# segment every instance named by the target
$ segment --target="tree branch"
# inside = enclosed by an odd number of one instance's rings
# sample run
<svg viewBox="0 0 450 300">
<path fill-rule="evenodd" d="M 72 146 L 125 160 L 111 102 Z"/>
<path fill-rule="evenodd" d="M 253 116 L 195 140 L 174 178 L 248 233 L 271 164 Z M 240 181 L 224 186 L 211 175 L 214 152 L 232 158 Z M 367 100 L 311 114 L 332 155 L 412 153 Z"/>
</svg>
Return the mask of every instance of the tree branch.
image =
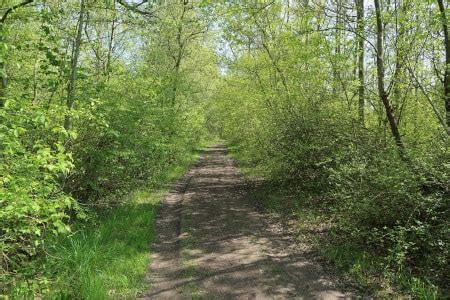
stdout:
<svg viewBox="0 0 450 300">
<path fill-rule="evenodd" d="M 449 136 L 450 134 L 450 130 L 446 125 L 444 117 L 443 117 L 425 89 L 415 74 L 410 66 L 407 67 L 407 68 L 412 78 L 415 81 L 416 85 L 420 90 L 425 97 L 428 102 L 431 106 L 439 122 L 446 131 Z"/>
<path fill-rule="evenodd" d="M 142 15 L 149 16 L 154 16 L 153 12 L 149 12 L 138 9 L 138 7 L 144 4 L 144 3 L 148 3 L 148 0 L 144 0 L 140 3 L 136 4 L 130 4 L 128 3 L 124 0 L 116 0 L 117 2 L 118 3 L 127 9 L 128 9 L 134 12 L 138 13 Z"/>
<path fill-rule="evenodd" d="M 35 0 L 25 0 L 25 1 L 11 7 L 6 10 L 6 11 L 3 15 L 0 20 L 0 23 L 4 23 L 9 13 L 10 13 L 18 8 L 19 8 L 33 2 Z"/>
</svg>

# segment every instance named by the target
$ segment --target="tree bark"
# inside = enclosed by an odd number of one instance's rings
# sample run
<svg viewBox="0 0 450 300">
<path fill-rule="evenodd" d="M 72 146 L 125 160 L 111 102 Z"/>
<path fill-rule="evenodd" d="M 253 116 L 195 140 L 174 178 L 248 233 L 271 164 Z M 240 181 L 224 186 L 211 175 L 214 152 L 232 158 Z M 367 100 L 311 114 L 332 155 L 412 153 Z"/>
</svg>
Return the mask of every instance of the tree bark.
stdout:
<svg viewBox="0 0 450 300">
<path fill-rule="evenodd" d="M 445 64 L 444 85 L 444 99 L 446 114 L 446 123 L 449 130 L 450 128 L 450 41 L 448 29 L 448 22 L 445 10 L 444 1 L 442 0 L 437 0 L 441 17 L 443 31 L 444 33 L 445 55 L 445 60 L 446 66 Z"/>
<path fill-rule="evenodd" d="M 335 29 L 335 47 L 334 51 L 335 51 L 333 58 L 334 58 L 334 78 L 333 89 L 333 93 L 339 92 L 338 88 L 341 81 L 341 67 L 340 62 L 341 58 L 342 40 L 342 31 L 344 27 L 344 18 L 342 15 L 344 10 L 343 5 L 343 0 L 337 0 L 336 3 Z"/>
<path fill-rule="evenodd" d="M 115 33 L 116 25 L 116 9 L 115 2 L 113 2 L 113 16 L 110 33 L 108 47 L 107 59 L 105 72 L 107 76 L 107 79 L 109 82 L 111 70 L 111 65 L 113 46 Z"/>
<path fill-rule="evenodd" d="M 388 93 L 385 89 L 385 70 L 383 58 L 383 36 L 384 32 L 381 13 L 380 0 L 374 0 L 376 17 L 376 48 L 377 54 L 376 58 L 377 74 L 377 81 L 379 96 L 382 102 L 385 109 L 386 116 L 390 127 L 391 132 L 400 152 L 400 154 L 403 158 L 404 152 L 404 147 L 392 106 L 390 102 Z"/>
<path fill-rule="evenodd" d="M 171 108 L 175 107 L 178 89 L 179 79 L 179 75 L 180 71 L 181 63 L 184 53 L 185 42 L 182 38 L 184 27 L 185 16 L 187 11 L 187 7 L 186 6 L 187 4 L 184 0 L 182 3 L 182 12 L 177 29 L 176 37 L 176 41 L 178 49 L 177 50 L 177 54 L 175 58 L 174 72 L 174 76 L 172 86 Z"/>
<path fill-rule="evenodd" d="M 77 76 L 78 62 L 80 51 L 81 44 L 82 40 L 82 32 L 84 24 L 85 4 L 84 0 L 81 0 L 80 9 L 80 13 L 78 21 L 78 25 L 77 34 L 74 42 L 72 59 L 70 79 L 69 80 L 67 98 L 66 104 L 69 111 L 65 118 L 64 126 L 67 130 L 71 128 L 72 122 L 70 114 L 70 110 L 72 109 L 74 101 Z"/>
<path fill-rule="evenodd" d="M 7 85 L 7 79 L 5 75 L 4 75 L 6 72 L 4 63 L 0 63 L 0 72 L 4 73 L 0 75 L 0 108 L 3 108 L 5 105 L 5 92 Z"/>
<path fill-rule="evenodd" d="M 5 105 L 5 100 L 7 84 L 7 76 L 5 63 L 2 60 L 0 63 L 0 108 L 3 108 Z M 0 24 L 0 46 L 4 41 L 4 29 L 1 27 L 4 26 Z"/>
<path fill-rule="evenodd" d="M 361 126 L 364 127 L 365 123 L 364 106 L 365 108 L 365 85 L 364 62 L 364 57 L 365 53 L 364 48 L 364 0 L 356 0 L 357 20 L 357 30 L 358 34 L 357 38 L 358 42 L 358 78 L 359 82 L 358 91 L 359 102 L 358 109 L 359 121 Z"/>
</svg>

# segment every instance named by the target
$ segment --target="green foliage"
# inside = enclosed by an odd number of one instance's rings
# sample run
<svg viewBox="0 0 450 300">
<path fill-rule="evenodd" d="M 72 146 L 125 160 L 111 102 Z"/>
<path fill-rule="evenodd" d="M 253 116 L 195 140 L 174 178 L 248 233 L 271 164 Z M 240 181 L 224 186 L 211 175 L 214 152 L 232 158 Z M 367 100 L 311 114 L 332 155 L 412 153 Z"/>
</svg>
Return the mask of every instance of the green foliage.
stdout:
<svg viewBox="0 0 450 300">
<path fill-rule="evenodd" d="M 145 286 L 143 278 L 147 269 L 149 258 L 148 246 L 154 237 L 155 206 L 159 197 L 147 194 L 141 196 L 144 203 L 127 204 L 104 214 L 98 218 L 92 219 L 87 223 L 80 223 L 75 226 L 72 234 L 46 240 L 45 248 L 48 258 L 39 263 L 39 273 L 35 275 L 34 284 L 30 285 L 20 280 L 9 294 L 14 297 L 23 297 L 27 295 L 45 294 L 49 298 L 107 299 L 114 297 L 135 297 Z"/>
<path fill-rule="evenodd" d="M 189 120 L 192 124 L 183 127 L 177 118 L 165 112 L 164 108 L 157 105 L 154 97 L 142 98 L 142 87 L 137 86 L 142 82 L 136 82 L 134 86 L 127 86 L 132 90 L 124 90 L 119 83 L 125 81 L 131 81 L 130 76 L 120 76 L 108 84 L 101 98 L 92 100 L 88 107 L 80 107 L 74 126 L 79 127 L 78 136 L 73 146 L 75 170 L 68 183 L 68 189 L 73 191 L 77 198 L 90 205 L 108 205 L 105 199 L 112 196 L 125 193 L 131 188 L 144 183 L 156 180 L 167 167 L 180 161 L 186 153 L 196 146 L 203 133 L 195 129 L 202 120 L 193 115 Z M 145 89 L 152 94 L 151 86 Z M 77 143 L 78 139 L 83 143 Z"/>
<path fill-rule="evenodd" d="M 440 176 L 433 177 L 434 183 L 429 182 L 425 175 L 412 170 L 409 164 L 395 158 L 396 149 L 380 151 L 376 156 L 370 156 L 353 153 L 353 158 L 347 157 L 332 172 L 330 179 L 335 183 L 335 187 L 332 191 L 332 196 L 337 202 L 335 211 L 338 217 L 341 232 L 347 232 L 346 236 L 363 246 L 369 246 L 372 250 L 386 258 L 386 263 L 400 273 L 404 272 L 405 268 L 431 278 L 436 282 L 442 280 L 448 270 L 449 253 L 447 248 L 449 243 L 448 208 L 448 202 L 444 194 L 445 190 L 444 183 L 448 181 L 443 172 Z M 433 170 L 439 170 L 440 166 L 435 166 Z"/>
<path fill-rule="evenodd" d="M 174 166 L 165 169 L 152 185 L 128 193 L 121 202 L 125 204 L 101 212 L 97 214 L 90 214 L 86 220 L 73 223 L 71 233 L 58 236 L 49 236 L 43 243 L 43 249 L 46 255 L 38 258 L 25 274 L 22 267 L 20 277 L 15 276 L 15 283 L 9 287 L 8 294 L 15 298 L 30 297 L 34 295 L 41 295 L 47 298 L 62 298 L 99 299 L 122 298 L 135 298 L 148 287 L 144 279 L 150 260 L 149 245 L 155 237 L 155 219 L 160 200 L 167 191 L 167 184 L 178 180 L 198 157 L 197 152 L 190 152 Z"/>
<path fill-rule="evenodd" d="M 384 68 L 377 68 L 375 45 L 378 31 L 373 6 L 366 7 L 363 34 L 365 38 L 363 80 L 358 75 L 357 57 L 360 51 L 354 22 L 355 8 L 336 1 L 317 6 L 305 1 L 290 5 L 283 1 L 264 3 L 245 1 L 191 3 L 184 1 L 144 2 L 133 10 L 114 1 L 66 1 L 47 0 L 17 8 L 0 25 L 0 274 L 2 293 L 13 286 L 22 291 L 35 291 L 50 283 L 37 270 L 36 261 L 46 260 L 46 249 L 55 255 L 55 276 L 71 278 L 78 284 L 68 294 L 80 297 L 135 296 L 140 275 L 132 274 L 117 291 L 106 282 L 126 266 L 109 264 L 105 255 L 135 254 L 138 266 L 146 261 L 142 251 L 145 240 L 136 237 L 136 247 L 128 250 L 118 243 L 109 250 L 101 246 L 105 236 L 117 241 L 121 234 L 114 216 L 129 228 L 150 226 L 142 218 L 154 218 L 151 212 L 140 214 L 124 195 L 141 186 L 160 186 L 168 176 L 166 171 L 184 162 L 191 152 L 210 134 L 219 136 L 233 145 L 242 164 L 254 174 L 301 194 L 334 224 L 338 251 L 330 256 L 333 261 L 350 261 L 354 258 L 345 254 L 354 248 L 379 258 L 383 269 L 417 296 L 438 295 L 436 285 L 444 289 L 449 262 L 449 195 L 448 132 L 442 119 L 445 114 L 443 91 L 445 60 L 441 19 L 437 6 L 414 0 L 384 3 L 381 12 Z M 290 207 L 298 212 L 304 202 L 286 203 L 273 196 L 264 203 L 275 212 Z M 68 237 L 71 223 L 87 213 L 102 226 L 88 225 Z M 357 258 L 349 268 L 361 279 L 368 264 Z M 404 149 L 394 143 L 387 115 L 392 115 Z M 95 216 L 120 204 L 125 206 L 102 219 Z M 85 3 L 86 13 L 83 24 L 79 24 L 81 3 Z M 12 8 L 18 1 L 4 1 L 3 6 Z M 73 104 L 68 104 L 70 88 L 74 88 Z M 96 267 L 110 271 L 94 275 Z M 80 50 L 79 60 L 75 61 L 75 48 Z M 386 95 L 377 90 L 384 83 Z M 136 217 L 136 222 L 127 218 L 126 213 Z M 67 287 L 67 282 L 60 281 L 60 288 Z M 76 38 L 81 25 L 81 40 Z M 365 94 L 359 100 L 361 87 Z"/>
<path fill-rule="evenodd" d="M 43 238 L 49 233 L 55 234 L 68 232 L 69 211 L 78 208 L 72 197 L 62 192 L 60 185 L 61 181 L 61 175 L 68 174 L 73 167 L 71 155 L 66 152 L 64 146 L 64 139 L 69 133 L 63 128 L 53 122 L 49 115 L 56 112 L 52 111 L 47 114 L 21 105 L 20 101 L 8 100 L 0 113 L 1 122 L 0 129 L 1 150 L 0 181 L 0 251 L 1 255 L 0 266 L 0 281 L 9 283 L 8 273 L 15 270 L 37 255 L 41 249 Z"/>
<path fill-rule="evenodd" d="M 448 137 L 430 105 L 440 100 L 431 95 L 441 95 L 442 91 L 425 80 L 418 82 L 434 92 L 427 93 L 413 88 L 417 83 L 411 73 L 433 76 L 433 71 L 419 61 L 408 68 L 392 62 L 403 59 L 409 61 L 426 53 L 442 62 L 442 44 L 430 46 L 441 49 L 440 54 L 416 51 L 415 44 L 425 31 L 424 24 L 433 23 L 433 10 L 414 0 L 385 10 L 385 52 L 386 74 L 393 90 L 389 95 L 394 112 L 404 146 L 404 152 L 394 143 L 386 117 L 386 113 L 377 91 L 377 68 L 367 60 L 364 71 L 367 81 L 363 87 L 365 91 L 364 125 L 358 117 L 358 84 L 355 42 L 355 36 L 344 31 L 326 29 L 339 20 L 326 17 L 320 7 L 299 6 L 291 10 L 277 2 L 266 7 L 255 4 L 242 5 L 235 3 L 222 9 L 234 12 L 223 20 L 224 38 L 233 55 L 228 58 L 223 84 L 218 88 L 217 101 L 209 105 L 211 127 L 234 146 L 241 164 L 252 175 L 262 176 L 273 184 L 294 193 L 297 205 L 278 195 L 261 196 L 263 204 L 270 210 L 278 211 L 289 208 L 294 212 L 308 203 L 316 212 L 331 223 L 334 235 L 323 247 L 330 250 L 327 255 L 330 260 L 341 264 L 362 282 L 367 269 L 371 274 L 381 273 L 414 295 L 435 297 L 439 286 L 445 294 L 449 260 L 449 192 Z M 366 33 L 369 40 L 376 38 L 371 32 L 375 23 L 370 6 L 366 12 Z M 368 263 L 352 253 L 356 252 L 375 258 L 376 263 Z M 372 48 L 368 47 L 366 56 L 377 57 Z M 393 20 L 388 14 L 395 13 L 401 18 Z M 438 113 L 446 114 L 439 101 Z M 409 35 L 401 36 L 399 30 L 409 31 Z M 416 13 L 424 17 L 420 22 L 415 19 Z M 287 13 L 290 17 L 289 23 L 285 18 Z"/>
<path fill-rule="evenodd" d="M 60 241 L 53 243 L 46 250 L 52 259 L 46 267 L 56 273 L 57 282 L 50 288 L 50 295 L 59 291 L 66 297 L 72 297 L 84 299 L 107 299 L 113 297 L 134 297 L 146 287 L 143 278 L 147 270 L 149 259 L 148 245 L 154 238 L 155 200 L 153 203 L 148 203 L 123 206 L 92 222 L 92 225 L 84 225 L 80 230 Z"/>
<path fill-rule="evenodd" d="M 152 237 L 143 231 L 153 227 L 153 203 L 147 212 L 140 212 L 126 195 L 141 186 L 160 187 L 173 177 L 167 170 L 184 171 L 193 151 L 207 136 L 202 105 L 209 99 L 214 80 L 218 75 L 214 52 L 207 48 L 203 40 L 205 24 L 197 22 L 202 9 L 187 8 L 178 2 L 161 5 L 157 23 L 150 24 L 118 4 L 85 1 L 87 13 L 83 24 L 79 24 L 80 1 L 57 1 L 51 0 L 15 9 L 0 26 L 0 141 L 0 282 L 0 294 L 16 289 L 19 293 L 36 292 L 50 280 L 67 278 L 77 283 L 71 291 L 69 281 L 61 282 L 59 289 L 68 289 L 70 296 L 102 298 L 114 295 L 134 297 L 148 261 L 145 250 Z M 52 256 L 54 273 L 41 274 L 37 262 L 45 261 Z M 118 228 L 123 225 L 123 229 L 141 236 L 128 235 L 126 240 L 135 247 L 128 249 L 117 240 L 125 233 Z M 73 105 L 67 105 L 69 85 L 75 89 Z M 179 30 L 182 43 L 171 34 L 181 23 L 186 25 Z M 121 208 L 98 220 L 96 216 L 117 206 Z M 128 257 L 117 264 L 111 263 L 111 256 Z M 77 44 L 80 50 L 79 60 L 75 63 L 74 55 Z M 83 26 L 81 41 L 76 38 L 79 26 Z M 91 217 L 93 224 L 80 221 L 87 215 Z M 8 1 L 3 4 L 7 7 L 15 5 L 16 1 Z M 104 273 L 97 274 L 97 269 L 104 269 Z M 51 267 L 47 260 L 44 267 Z M 106 242 L 109 237 L 115 241 Z M 119 276 L 127 268 L 131 269 Z"/>
</svg>

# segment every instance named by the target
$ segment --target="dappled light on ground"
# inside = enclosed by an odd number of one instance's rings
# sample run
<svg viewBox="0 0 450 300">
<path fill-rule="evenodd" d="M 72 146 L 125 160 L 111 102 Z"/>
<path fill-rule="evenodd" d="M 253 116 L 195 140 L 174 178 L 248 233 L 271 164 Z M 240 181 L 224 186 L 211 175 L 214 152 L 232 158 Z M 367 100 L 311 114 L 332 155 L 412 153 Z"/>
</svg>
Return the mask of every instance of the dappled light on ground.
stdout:
<svg viewBox="0 0 450 300">
<path fill-rule="evenodd" d="M 336 280 L 325 274 L 320 265 L 310 260 L 290 239 L 268 221 L 265 216 L 254 208 L 247 200 L 248 187 L 223 147 L 215 146 L 207 149 L 200 160 L 166 198 L 156 227 L 159 232 L 158 241 L 153 247 L 154 254 L 149 279 L 152 286 L 144 297 L 151 298 L 183 298 L 193 296 L 217 298 L 218 297 L 260 298 L 287 297 L 333 299 L 352 295 L 336 288 Z"/>
</svg>

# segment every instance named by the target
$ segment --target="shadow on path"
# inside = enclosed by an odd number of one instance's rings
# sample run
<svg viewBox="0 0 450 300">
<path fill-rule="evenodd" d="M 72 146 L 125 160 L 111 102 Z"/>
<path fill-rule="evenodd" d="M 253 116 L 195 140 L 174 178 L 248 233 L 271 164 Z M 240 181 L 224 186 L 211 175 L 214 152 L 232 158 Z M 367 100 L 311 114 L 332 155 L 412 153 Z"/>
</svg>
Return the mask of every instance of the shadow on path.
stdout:
<svg viewBox="0 0 450 300">
<path fill-rule="evenodd" d="M 305 254 L 297 250 L 292 240 L 269 223 L 263 213 L 257 211 L 247 200 L 248 187 L 223 146 L 214 146 L 206 149 L 199 161 L 174 188 L 172 192 L 165 198 L 157 223 L 158 238 L 152 248 L 153 258 L 148 279 L 152 288 L 144 295 L 146 299 L 166 299 L 199 297 L 216 299 L 223 298 L 259 299 L 270 298 L 325 299 L 350 298 L 353 294 L 338 290 L 335 283 L 317 263 L 309 260 Z"/>
</svg>

